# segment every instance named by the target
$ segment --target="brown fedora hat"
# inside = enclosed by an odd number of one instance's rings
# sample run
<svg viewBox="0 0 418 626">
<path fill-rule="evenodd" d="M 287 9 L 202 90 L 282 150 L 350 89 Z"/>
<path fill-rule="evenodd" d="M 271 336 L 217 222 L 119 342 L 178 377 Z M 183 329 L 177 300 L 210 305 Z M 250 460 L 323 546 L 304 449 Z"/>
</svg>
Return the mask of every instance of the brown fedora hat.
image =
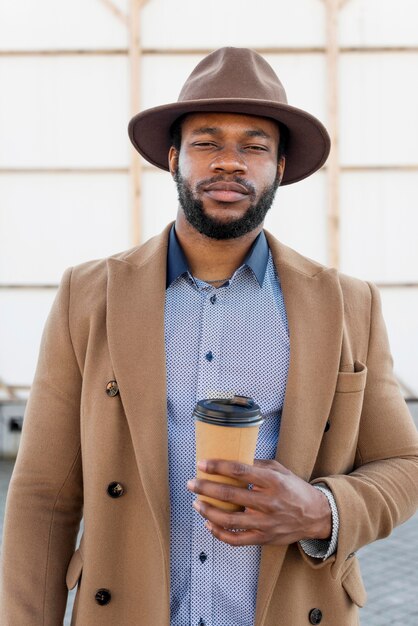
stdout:
<svg viewBox="0 0 418 626">
<path fill-rule="evenodd" d="M 297 182 L 309 176 L 321 167 L 327 159 L 330 149 L 330 138 L 323 124 L 308 112 L 289 105 L 283 86 L 272 68 L 263 57 L 253 50 L 245 48 L 224 47 L 213 52 L 204 58 L 195 68 L 186 81 L 181 91 L 177 102 L 148 109 L 135 115 L 130 121 L 128 127 L 129 136 L 135 148 L 146 160 L 160 168 L 168 171 L 168 153 L 171 145 L 170 128 L 176 119 L 187 113 L 209 112 L 238 113 L 266 117 L 277 121 L 286 126 L 288 130 L 286 165 L 282 185 Z"/>
</svg>

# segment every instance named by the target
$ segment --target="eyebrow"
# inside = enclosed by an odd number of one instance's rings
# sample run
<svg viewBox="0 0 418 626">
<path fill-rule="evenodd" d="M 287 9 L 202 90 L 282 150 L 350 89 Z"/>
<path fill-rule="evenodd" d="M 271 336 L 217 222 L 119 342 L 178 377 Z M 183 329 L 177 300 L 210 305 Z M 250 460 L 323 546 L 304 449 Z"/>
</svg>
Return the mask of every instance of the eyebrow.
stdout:
<svg viewBox="0 0 418 626">
<path fill-rule="evenodd" d="M 214 135 L 218 133 L 219 132 L 219 128 L 213 127 L 199 127 L 201 128 L 197 128 L 192 131 L 192 135 L 207 134 Z"/>
<path fill-rule="evenodd" d="M 251 129 L 253 130 L 249 130 L 245 131 L 245 135 L 249 137 L 260 137 L 268 139 L 270 139 L 273 137 L 261 129 Z"/>
<path fill-rule="evenodd" d="M 218 134 L 223 131 L 218 127 L 201 127 L 193 130 L 192 135 L 208 134 L 212 136 Z M 271 135 L 270 135 L 261 129 L 257 128 L 258 129 L 249 129 L 244 131 L 244 135 L 248 137 L 261 137 L 267 139 L 272 139 Z"/>
</svg>

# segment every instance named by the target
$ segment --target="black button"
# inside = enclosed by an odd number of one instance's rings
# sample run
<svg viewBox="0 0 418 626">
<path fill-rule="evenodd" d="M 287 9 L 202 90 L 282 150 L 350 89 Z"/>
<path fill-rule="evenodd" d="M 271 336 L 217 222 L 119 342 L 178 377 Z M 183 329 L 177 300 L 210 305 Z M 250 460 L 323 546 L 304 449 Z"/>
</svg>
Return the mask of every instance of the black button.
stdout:
<svg viewBox="0 0 418 626">
<path fill-rule="evenodd" d="M 213 304 L 215 304 L 217 299 L 216 295 L 215 294 L 210 297 L 210 302 Z"/>
<path fill-rule="evenodd" d="M 117 383 L 114 379 L 113 381 L 109 381 L 106 387 L 106 392 L 108 396 L 112 397 L 116 396 L 119 392 L 119 388 Z"/>
<path fill-rule="evenodd" d="M 95 599 L 97 603 L 98 604 L 102 606 L 106 605 L 110 602 L 111 598 L 111 594 L 109 590 L 107 589 L 98 589 L 95 595 Z"/>
<path fill-rule="evenodd" d="M 206 359 L 210 362 L 212 361 L 214 357 L 212 352 L 210 350 L 205 356 Z"/>
<path fill-rule="evenodd" d="M 207 555 L 203 552 L 202 551 L 199 555 L 199 558 L 202 563 L 204 563 L 206 561 L 207 557 Z"/>
<path fill-rule="evenodd" d="M 324 432 L 327 432 L 330 428 L 331 425 L 329 420 L 327 420 L 325 427 Z"/>
<path fill-rule="evenodd" d="M 113 498 L 117 498 L 121 497 L 124 493 L 124 489 L 122 485 L 117 482 L 113 482 L 108 485 L 107 490 L 108 495 Z"/>
<path fill-rule="evenodd" d="M 309 615 L 309 619 L 310 623 L 314 625 L 319 624 L 322 620 L 322 613 L 320 609 L 316 608 L 315 608 L 310 611 Z"/>
<path fill-rule="evenodd" d="M 205 626 L 205 621 L 201 618 L 200 617 L 198 624 L 198 626 Z"/>
</svg>

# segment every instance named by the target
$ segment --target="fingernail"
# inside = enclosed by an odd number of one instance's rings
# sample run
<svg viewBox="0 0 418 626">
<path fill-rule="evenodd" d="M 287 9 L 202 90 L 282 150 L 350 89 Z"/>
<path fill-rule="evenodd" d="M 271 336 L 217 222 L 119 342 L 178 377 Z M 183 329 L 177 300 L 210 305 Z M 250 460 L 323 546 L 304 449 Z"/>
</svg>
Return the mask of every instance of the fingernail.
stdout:
<svg viewBox="0 0 418 626">
<path fill-rule="evenodd" d="M 198 469 L 203 470 L 201 471 L 206 471 L 207 469 L 207 461 L 205 460 L 199 460 L 197 464 Z"/>
<path fill-rule="evenodd" d="M 205 524 L 205 526 L 209 532 L 212 532 L 212 525 L 208 520 Z"/>
<path fill-rule="evenodd" d="M 193 508 L 198 512 L 200 513 L 201 509 L 200 503 L 196 500 L 194 500 L 192 504 Z"/>
<path fill-rule="evenodd" d="M 194 490 L 196 485 L 196 481 L 192 479 L 187 481 L 187 488 L 192 491 Z"/>
</svg>

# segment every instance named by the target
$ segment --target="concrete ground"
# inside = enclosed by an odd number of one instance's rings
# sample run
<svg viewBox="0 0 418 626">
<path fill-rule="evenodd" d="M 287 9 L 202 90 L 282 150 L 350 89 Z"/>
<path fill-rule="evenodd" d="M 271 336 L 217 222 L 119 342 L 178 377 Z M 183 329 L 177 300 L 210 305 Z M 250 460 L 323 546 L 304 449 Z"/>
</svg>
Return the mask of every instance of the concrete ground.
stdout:
<svg viewBox="0 0 418 626">
<path fill-rule="evenodd" d="M 367 546 L 358 552 L 362 570 L 364 582 L 368 593 L 368 601 L 365 607 L 360 611 L 361 621 L 361 626 L 418 626 L 418 513 L 415 516 L 394 531 L 390 537 Z M 0 537 L 2 533 L 2 526 L 5 498 L 14 462 L 0 460 Z M 64 626 L 70 626 L 70 614 L 73 597 L 71 593 Z M 411 408 L 418 426 L 418 406 Z M 344 626 L 337 623 L 332 626 Z"/>
</svg>

